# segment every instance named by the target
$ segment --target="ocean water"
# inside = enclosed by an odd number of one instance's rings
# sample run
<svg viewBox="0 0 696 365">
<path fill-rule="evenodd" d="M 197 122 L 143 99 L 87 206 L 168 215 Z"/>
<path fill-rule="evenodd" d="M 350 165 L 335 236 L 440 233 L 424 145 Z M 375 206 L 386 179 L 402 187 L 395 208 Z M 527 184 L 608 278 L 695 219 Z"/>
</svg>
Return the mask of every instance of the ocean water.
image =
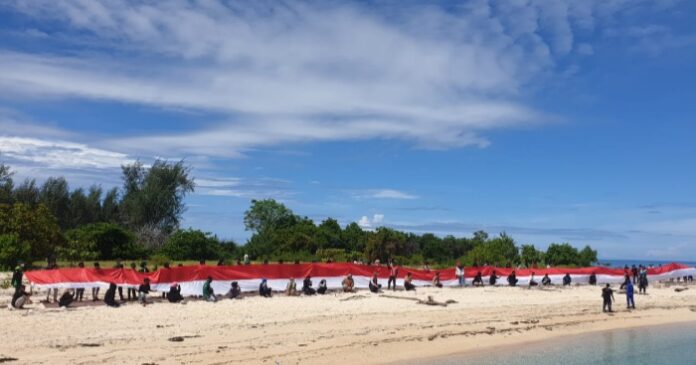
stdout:
<svg viewBox="0 0 696 365">
<path fill-rule="evenodd" d="M 692 267 L 696 267 L 696 261 L 674 260 L 638 260 L 616 259 L 599 259 L 599 265 L 604 266 L 608 265 L 608 266 L 616 268 L 622 268 L 627 265 L 627 266 L 636 265 L 642 265 L 646 266 L 653 265 L 655 266 L 660 265 L 674 263 L 684 264 Z"/>
<path fill-rule="evenodd" d="M 448 365 L 461 364 L 494 365 L 625 365 L 696 364 L 696 322 L 678 325 L 645 327 L 639 328 L 609 331 L 566 337 L 560 339 L 512 347 L 508 349 L 501 348 L 486 354 L 478 354 L 409 363 L 415 365 Z"/>
</svg>

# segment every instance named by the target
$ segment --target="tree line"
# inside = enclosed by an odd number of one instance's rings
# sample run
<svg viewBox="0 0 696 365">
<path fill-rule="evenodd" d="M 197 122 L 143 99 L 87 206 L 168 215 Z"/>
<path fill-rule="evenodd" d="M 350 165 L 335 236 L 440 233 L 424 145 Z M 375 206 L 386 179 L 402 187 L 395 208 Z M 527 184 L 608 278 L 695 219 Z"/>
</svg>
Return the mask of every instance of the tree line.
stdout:
<svg viewBox="0 0 696 365">
<path fill-rule="evenodd" d="M 150 167 L 138 162 L 122 166 L 122 186 L 105 191 L 99 186 L 71 189 L 64 178 L 48 178 L 40 185 L 33 179 L 27 179 L 16 185 L 10 166 L 0 163 L 0 267 L 7 268 L 22 262 L 29 263 L 42 260 L 75 262 L 88 260 L 145 259 L 161 262 L 188 260 L 240 260 L 245 254 L 258 261 L 358 261 L 365 262 L 394 260 L 405 265 L 453 265 L 457 260 L 466 265 L 528 266 L 551 265 L 588 266 L 597 261 L 597 252 L 588 246 L 580 250 L 567 243 L 551 244 L 545 252 L 530 244 L 520 246 L 505 232 L 493 237 L 482 231 L 475 232 L 471 237 L 439 236 L 429 233 L 419 235 L 384 227 L 364 231 L 355 221 L 342 227 L 336 219 L 328 218 L 318 224 L 306 217 L 299 216 L 283 204 L 272 199 L 253 200 L 244 217 L 244 226 L 253 233 L 244 246 L 237 246 L 234 242 L 221 240 L 213 234 L 194 229 L 180 229 L 181 217 L 186 208 L 184 198 L 196 188 L 190 169 L 183 161 L 172 162 L 157 159 Z"/>
</svg>

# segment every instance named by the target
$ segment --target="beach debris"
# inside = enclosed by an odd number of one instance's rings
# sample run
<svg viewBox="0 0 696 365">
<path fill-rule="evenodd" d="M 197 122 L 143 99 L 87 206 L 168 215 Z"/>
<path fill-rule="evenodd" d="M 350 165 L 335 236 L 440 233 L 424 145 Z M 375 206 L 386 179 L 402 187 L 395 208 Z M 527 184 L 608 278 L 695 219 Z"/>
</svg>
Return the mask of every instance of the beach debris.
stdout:
<svg viewBox="0 0 696 365">
<path fill-rule="evenodd" d="M 684 287 L 677 287 L 679 288 L 675 288 L 674 291 L 676 292 L 680 292 L 688 290 L 690 288 Z"/>
<path fill-rule="evenodd" d="M 348 296 L 350 297 L 340 299 L 340 301 L 358 300 L 367 298 L 367 296 L 363 295 L 354 295 L 352 296 Z"/>
<path fill-rule="evenodd" d="M 175 336 L 168 339 L 168 341 L 175 342 L 183 342 L 185 339 L 190 338 L 195 338 L 202 337 L 199 335 L 189 335 L 187 336 Z"/>
<path fill-rule="evenodd" d="M 445 307 L 449 305 L 449 304 L 453 304 L 457 303 L 456 301 L 452 300 L 448 300 L 444 302 L 439 302 L 434 300 L 432 296 L 428 296 L 426 300 L 422 300 L 418 299 L 417 302 L 419 304 L 429 305 L 436 306 L 441 306 Z"/>
<path fill-rule="evenodd" d="M 0 363 L 3 363 L 17 361 L 19 360 L 17 358 L 9 357 L 0 357 Z"/>
<path fill-rule="evenodd" d="M 102 344 L 94 343 L 79 343 L 78 346 L 83 347 L 99 347 L 103 346 Z"/>
</svg>

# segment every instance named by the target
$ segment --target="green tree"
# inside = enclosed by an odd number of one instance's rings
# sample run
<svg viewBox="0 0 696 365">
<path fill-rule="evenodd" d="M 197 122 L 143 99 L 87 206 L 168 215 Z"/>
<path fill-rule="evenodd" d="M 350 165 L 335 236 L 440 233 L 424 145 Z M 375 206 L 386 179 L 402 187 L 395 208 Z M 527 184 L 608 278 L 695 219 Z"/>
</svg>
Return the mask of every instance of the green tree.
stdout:
<svg viewBox="0 0 696 365">
<path fill-rule="evenodd" d="M 470 265 L 477 265 L 488 264 L 498 266 L 504 266 L 511 265 L 519 260 L 519 256 L 518 249 L 513 239 L 504 232 L 497 237 L 478 244 L 466 255 L 465 262 Z"/>
<path fill-rule="evenodd" d="M 113 188 L 107 192 L 103 198 L 101 213 L 100 217 L 100 221 L 108 223 L 116 223 L 120 222 L 120 215 L 119 208 L 120 204 L 119 200 L 118 189 L 117 188 Z"/>
<path fill-rule="evenodd" d="M 222 258 L 222 248 L 218 239 L 210 233 L 206 233 L 199 230 L 188 229 L 186 230 L 179 230 L 172 234 L 162 248 L 161 253 L 174 260 L 184 260 L 188 259 L 205 260 Z"/>
<path fill-rule="evenodd" d="M 31 206 L 35 206 L 39 203 L 40 199 L 40 191 L 34 179 L 26 179 L 23 183 L 16 187 L 13 192 L 14 202 L 19 203 L 25 204 Z"/>
<path fill-rule="evenodd" d="M 339 248 L 344 249 L 341 239 L 341 228 L 339 224 L 336 220 L 331 218 L 327 218 L 317 227 L 316 236 L 317 248 L 320 249 Z"/>
<path fill-rule="evenodd" d="M 123 227 L 110 223 L 95 223 L 81 226 L 77 228 L 66 232 L 66 236 L 68 240 L 68 249 L 83 249 L 89 251 L 84 253 L 88 255 L 92 252 L 96 252 L 99 259 L 136 259 L 145 257 L 147 253 L 145 247 L 136 242 L 135 235 Z M 68 251 L 63 250 L 64 254 Z"/>
<path fill-rule="evenodd" d="M 29 256 L 34 260 L 45 259 L 55 254 L 57 247 L 64 245 L 64 238 L 57 223 L 56 219 L 43 204 L 33 207 L 23 204 L 16 204 L 12 205 L 0 205 L 0 235 L 13 235 L 19 240 L 20 244 L 28 246 L 30 250 Z"/>
<path fill-rule="evenodd" d="M 42 186 L 40 194 L 40 202 L 47 207 L 50 212 L 57 220 L 59 226 L 64 229 L 69 227 L 70 223 L 70 195 L 67 182 L 63 177 L 55 178 L 51 177 L 46 180 Z"/>
<path fill-rule="evenodd" d="M 9 270 L 15 267 L 19 262 L 29 262 L 31 259 L 31 248 L 29 243 L 20 240 L 16 234 L 0 234 L 0 269 Z"/>
<path fill-rule="evenodd" d="M 348 224 L 345 229 L 341 233 L 341 239 L 346 249 L 351 252 L 363 252 L 365 248 L 365 244 L 367 239 L 367 234 L 357 223 L 353 222 Z"/>
<path fill-rule="evenodd" d="M 579 254 L 578 250 L 574 247 L 567 243 L 558 244 L 556 243 L 551 243 L 547 249 L 545 256 L 547 264 L 554 266 L 574 266 L 579 265 Z"/>
<path fill-rule="evenodd" d="M 13 195 L 12 193 L 14 184 L 12 179 L 13 173 L 8 165 L 0 162 L 0 204 L 13 204 Z"/>
<path fill-rule="evenodd" d="M 520 262 L 527 267 L 532 267 L 539 264 L 543 261 L 543 255 L 544 255 L 543 251 L 537 250 L 533 244 L 527 244 L 521 246 L 520 251 Z"/>
<path fill-rule="evenodd" d="M 377 231 L 369 233 L 364 255 L 371 261 L 377 259 L 379 259 L 384 262 L 391 258 L 398 256 L 402 256 L 406 241 L 406 235 L 402 232 L 397 231 L 386 227 L 380 227 L 375 230 Z"/>
<path fill-rule="evenodd" d="M 124 185 L 124 194 L 121 206 L 123 217 L 126 223 L 132 228 L 148 227 L 154 229 L 160 230 L 168 234 L 178 228 L 181 216 L 185 210 L 184 198 L 189 193 L 194 191 L 195 186 L 194 179 L 190 175 L 191 168 L 185 165 L 183 161 L 172 163 L 157 159 L 150 168 L 146 168 L 139 162 L 122 166 L 122 170 Z"/>
<path fill-rule="evenodd" d="M 245 229 L 264 235 L 271 232 L 276 229 L 288 227 L 293 225 L 298 222 L 298 217 L 288 208 L 283 204 L 278 202 L 273 199 L 267 199 L 263 200 L 252 200 L 250 209 L 245 212 L 244 219 Z"/>
<path fill-rule="evenodd" d="M 592 249 L 590 246 L 585 246 L 579 253 L 579 261 L 577 262 L 578 266 L 590 266 L 598 261 L 597 251 Z"/>
</svg>

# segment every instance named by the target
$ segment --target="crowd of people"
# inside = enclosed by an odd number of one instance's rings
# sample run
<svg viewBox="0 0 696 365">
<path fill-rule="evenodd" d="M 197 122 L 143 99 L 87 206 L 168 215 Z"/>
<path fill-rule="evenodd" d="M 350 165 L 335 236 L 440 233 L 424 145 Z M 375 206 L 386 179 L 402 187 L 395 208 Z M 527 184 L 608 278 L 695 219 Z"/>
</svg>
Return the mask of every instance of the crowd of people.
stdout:
<svg viewBox="0 0 696 365">
<path fill-rule="evenodd" d="M 136 300 L 143 306 L 149 304 L 148 298 L 152 290 L 149 279 L 145 278 L 138 288 L 127 286 L 127 300 L 123 294 L 123 288 L 112 282 L 104 294 L 103 301 L 109 307 L 119 307 L 123 302 Z M 635 265 L 631 268 L 625 267 L 625 278 L 619 289 L 625 291 L 628 309 L 635 309 L 634 286 L 638 286 L 640 294 L 646 294 L 648 285 L 647 268 Z M 311 296 L 316 294 L 323 295 L 329 291 L 326 280 L 322 279 L 315 289 L 310 275 L 303 279 L 301 288 L 298 292 L 296 279 L 289 279 L 283 294 L 287 296 L 296 296 L 300 295 Z M 30 298 L 32 293 L 27 291 L 22 282 L 24 266 L 20 265 L 14 270 L 11 282 L 14 292 L 10 306 L 19 310 L 31 302 Z M 216 294 L 213 288 L 213 278 L 209 276 L 204 283 L 199 297 L 208 302 L 216 302 L 222 298 L 237 299 L 243 298 L 242 290 L 237 281 L 232 281 L 229 290 L 223 295 Z M 75 289 L 66 289 L 58 299 L 58 289 L 48 289 L 46 301 L 50 302 L 51 297 L 61 307 L 67 307 L 76 302 L 82 302 L 84 298 L 84 287 Z M 168 291 L 162 292 L 162 299 L 174 303 L 184 303 L 185 299 L 181 293 L 181 286 L 175 282 Z M 387 290 L 397 290 L 397 280 L 400 268 L 396 263 L 390 262 L 387 266 L 389 273 L 387 281 Z M 610 284 L 602 288 L 603 308 L 604 312 L 611 312 L 614 298 Z M 527 285 L 531 287 L 553 285 L 550 276 L 545 273 L 539 284 L 533 271 Z M 458 262 L 455 267 L 455 275 L 458 285 L 463 287 L 468 283 L 463 266 Z M 341 281 L 342 292 L 350 293 L 355 291 L 355 281 L 350 273 Z M 369 292 L 380 293 L 383 289 L 376 271 L 368 283 Z M 270 297 L 274 294 L 266 279 L 261 279 L 257 293 L 262 297 Z M 416 291 L 412 272 L 407 272 L 403 281 L 403 290 L 408 291 Z M 485 286 L 482 273 L 478 271 L 470 282 L 473 287 Z M 516 275 L 516 271 L 512 270 L 506 278 L 507 286 L 518 286 L 519 280 Z M 488 277 L 488 284 L 492 286 L 497 285 L 500 278 L 494 269 Z M 434 272 L 431 283 L 433 287 L 443 288 L 439 272 Z M 562 286 L 572 285 L 572 277 L 567 272 L 562 279 Z M 92 287 L 92 301 L 99 301 L 99 287 Z M 597 285 L 596 273 L 591 273 L 588 280 L 590 285 Z M 137 270 L 142 273 L 150 272 L 144 261 Z M 115 268 L 124 268 L 123 263 L 117 262 Z M 684 281 L 693 281 L 693 277 L 685 277 Z M 136 270 L 136 265 L 132 262 L 131 269 Z M 84 263 L 79 263 L 78 267 L 84 267 Z M 98 269 L 98 262 L 93 265 Z"/>
</svg>

